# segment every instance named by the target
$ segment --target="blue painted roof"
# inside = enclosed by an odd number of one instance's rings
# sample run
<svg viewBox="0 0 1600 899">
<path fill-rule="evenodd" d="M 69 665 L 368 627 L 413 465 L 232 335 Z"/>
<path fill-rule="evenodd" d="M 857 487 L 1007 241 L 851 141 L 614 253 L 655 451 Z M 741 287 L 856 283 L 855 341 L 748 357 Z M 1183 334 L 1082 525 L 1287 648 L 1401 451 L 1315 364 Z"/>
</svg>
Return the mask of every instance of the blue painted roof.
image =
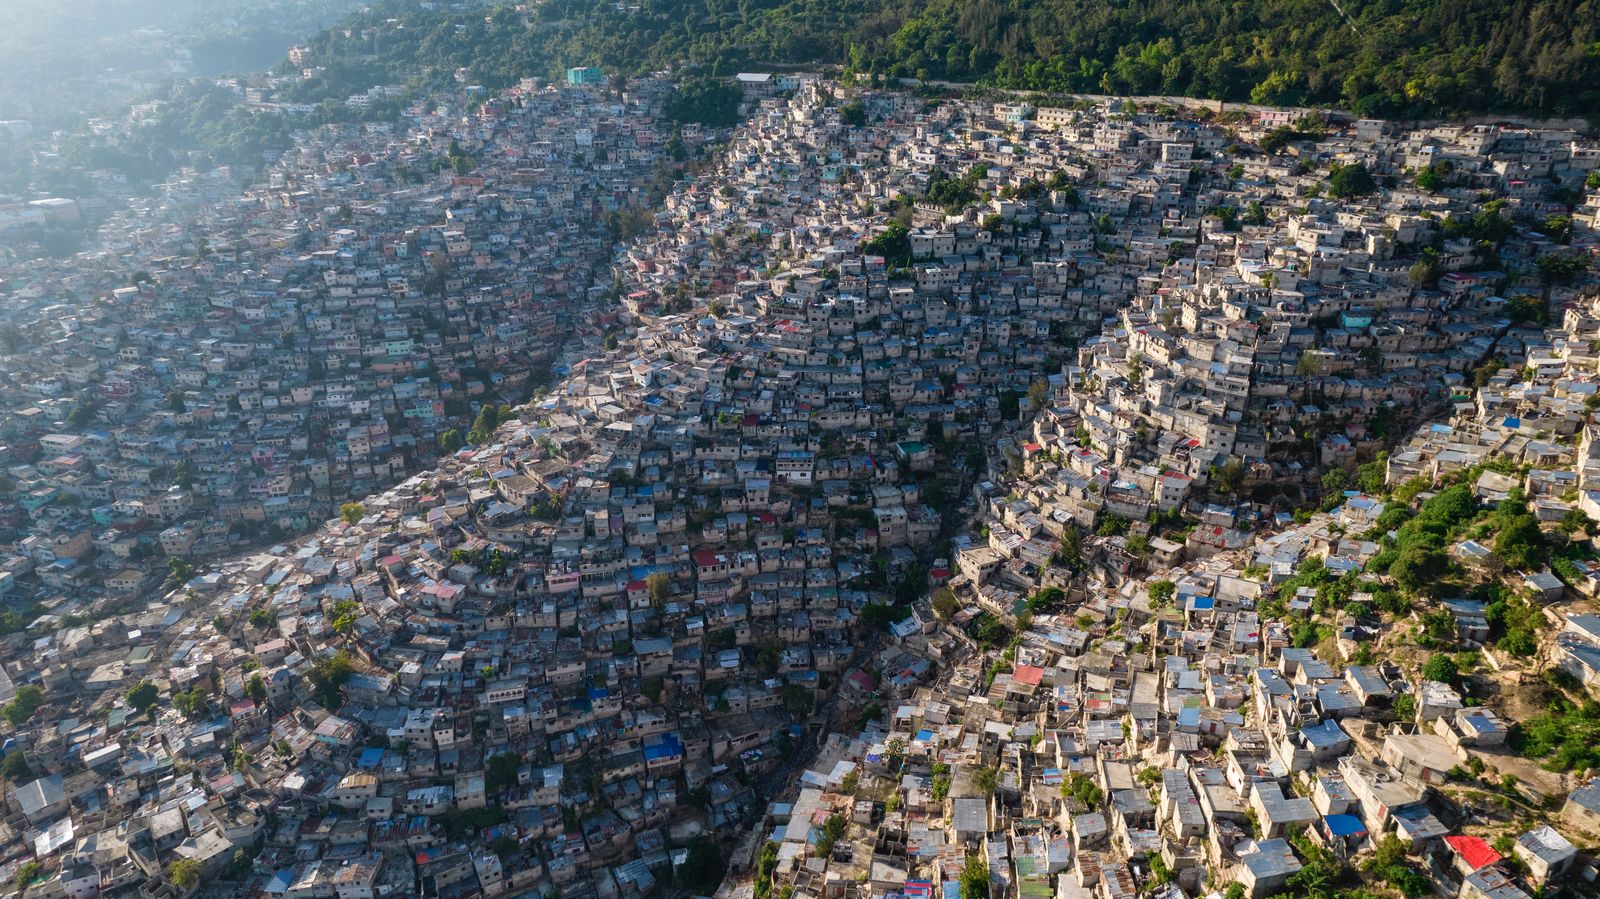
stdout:
<svg viewBox="0 0 1600 899">
<path fill-rule="evenodd" d="M 1329 719 L 1319 724 L 1305 727 L 1300 731 L 1312 745 L 1319 747 L 1334 745 L 1348 738 L 1336 721 Z"/>
<path fill-rule="evenodd" d="M 1349 836 L 1367 833 L 1367 828 L 1358 816 L 1346 814 L 1327 815 L 1324 820 L 1330 834 L 1337 836 Z"/>
<path fill-rule="evenodd" d="M 675 732 L 669 732 L 660 735 L 658 740 L 646 743 L 643 747 L 643 755 L 647 761 L 651 761 L 683 755 L 683 747 L 681 741 Z"/>
</svg>

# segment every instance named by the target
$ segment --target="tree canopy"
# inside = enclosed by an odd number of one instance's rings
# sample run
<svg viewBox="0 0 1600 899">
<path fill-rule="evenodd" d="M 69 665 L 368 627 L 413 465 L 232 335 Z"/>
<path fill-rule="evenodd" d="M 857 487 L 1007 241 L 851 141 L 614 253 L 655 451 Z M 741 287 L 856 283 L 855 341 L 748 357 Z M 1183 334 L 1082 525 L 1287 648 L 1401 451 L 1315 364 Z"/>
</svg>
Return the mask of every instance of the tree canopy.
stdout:
<svg viewBox="0 0 1600 899">
<path fill-rule="evenodd" d="M 1600 39 L 1600 20 L 1581 0 L 1399 0 L 1386 4 L 1345 4 L 1344 13 L 1320 0 L 1247 0 L 1231 4 L 1152 0 L 1130 5 L 1083 0 L 825 0 L 801 5 L 648 0 L 636 6 L 557 0 L 535 6 L 529 26 L 506 6 L 486 15 L 472 8 L 426 10 L 389 0 L 346 22 L 360 27 L 332 29 L 310 41 L 311 63 L 330 67 L 328 92 L 310 84 L 311 102 L 407 75 L 413 83 L 445 82 L 460 67 L 491 90 L 509 86 L 525 75 L 557 76 L 568 65 L 602 65 L 641 74 L 684 59 L 712 77 L 773 63 L 841 63 L 855 72 L 988 83 L 1001 87 L 1046 91 L 1181 95 L 1282 105 L 1328 104 L 1370 115 L 1421 115 L 1495 109 L 1581 114 L 1600 105 L 1600 56 L 1590 50 Z"/>
</svg>

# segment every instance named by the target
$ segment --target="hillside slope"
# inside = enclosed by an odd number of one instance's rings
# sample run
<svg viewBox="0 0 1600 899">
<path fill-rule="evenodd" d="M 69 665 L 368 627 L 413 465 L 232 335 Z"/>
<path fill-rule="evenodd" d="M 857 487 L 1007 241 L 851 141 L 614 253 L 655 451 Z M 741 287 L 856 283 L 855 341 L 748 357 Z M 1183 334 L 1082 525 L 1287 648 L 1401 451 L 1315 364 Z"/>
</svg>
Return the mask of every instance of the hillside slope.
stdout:
<svg viewBox="0 0 1600 899">
<path fill-rule="evenodd" d="M 686 60 L 722 73 L 765 63 L 840 63 L 862 72 L 988 83 L 1011 88 L 1137 94 L 1170 93 L 1233 101 L 1330 104 L 1373 115 L 1428 116 L 1493 111 L 1584 115 L 1600 110 L 1600 0 L 1025 0 L 642 0 L 637 5 L 551 0 L 538 6 L 530 23 L 510 11 L 415 12 L 380 3 L 362 18 L 371 31 L 328 31 L 313 43 L 326 59 L 352 52 L 373 53 L 391 67 L 424 66 L 441 75 L 463 66 L 489 87 L 583 63 L 639 72 Z"/>
</svg>

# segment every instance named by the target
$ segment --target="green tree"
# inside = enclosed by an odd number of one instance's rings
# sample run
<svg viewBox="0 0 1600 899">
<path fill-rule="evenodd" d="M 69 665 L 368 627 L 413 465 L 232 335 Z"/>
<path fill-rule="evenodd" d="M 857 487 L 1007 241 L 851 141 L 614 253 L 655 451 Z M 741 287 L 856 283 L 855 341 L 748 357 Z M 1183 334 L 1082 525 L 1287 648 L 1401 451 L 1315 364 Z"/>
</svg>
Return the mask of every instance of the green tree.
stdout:
<svg viewBox="0 0 1600 899">
<path fill-rule="evenodd" d="M 174 860 L 168 867 L 167 875 L 172 884 L 184 890 L 190 889 L 198 885 L 203 875 L 203 869 L 199 860 L 188 858 Z"/>
<path fill-rule="evenodd" d="M 1542 564 L 1544 538 L 1536 518 L 1524 511 L 1511 517 L 1500 529 L 1494 541 L 1494 551 L 1508 567 L 1516 569 L 1532 568 Z"/>
<path fill-rule="evenodd" d="M 1435 653 L 1427 660 L 1422 669 L 1422 675 L 1425 679 L 1453 684 L 1460 676 L 1459 670 L 1451 657 L 1443 653 Z"/>
<path fill-rule="evenodd" d="M 1030 612 L 1051 612 L 1058 611 L 1065 606 L 1065 593 L 1060 587 L 1048 586 L 1040 589 L 1026 600 L 1026 606 Z"/>
<path fill-rule="evenodd" d="M 1429 878 L 1412 865 L 1407 856 L 1407 844 L 1394 835 L 1389 834 L 1379 841 L 1372 855 L 1363 866 L 1369 874 L 1387 882 L 1408 899 L 1417 899 L 1431 892 Z"/>
<path fill-rule="evenodd" d="M 758 860 L 754 885 L 754 894 L 757 899 L 766 899 L 770 896 L 772 883 L 772 875 L 778 865 L 778 844 L 769 840 L 763 844 Z"/>
<path fill-rule="evenodd" d="M 886 768 L 893 772 L 899 772 L 903 764 L 905 748 L 905 740 L 901 737 L 891 737 L 886 746 L 887 751 L 885 761 Z"/>
<path fill-rule="evenodd" d="M 666 115 L 674 121 L 681 123 L 695 123 L 717 127 L 730 127 L 738 122 L 738 109 L 743 98 L 740 89 L 725 80 L 710 78 L 698 78 L 680 84 L 665 108 Z"/>
<path fill-rule="evenodd" d="M 521 758 L 513 753 L 501 753 L 493 756 L 486 762 L 485 779 L 485 788 L 488 793 L 496 794 L 518 783 L 518 770 L 521 764 Z"/>
<path fill-rule="evenodd" d="M 710 895 L 721 881 L 724 867 L 723 857 L 717 842 L 707 835 L 699 835 L 689 843 L 685 859 L 676 872 L 679 884 L 701 895 Z"/>
<path fill-rule="evenodd" d="M 1395 699 L 1393 707 L 1397 717 L 1400 721 L 1411 721 L 1415 719 L 1416 713 L 1416 702 L 1415 697 L 1409 694 L 1403 694 Z"/>
<path fill-rule="evenodd" d="M 1523 294 L 1511 298 L 1506 303 L 1504 308 L 1506 314 L 1513 322 L 1524 323 L 1543 324 L 1547 320 L 1548 313 L 1546 304 L 1542 297 L 1527 294 Z"/>
<path fill-rule="evenodd" d="M 1364 165 L 1357 163 L 1345 165 L 1336 165 L 1331 168 L 1329 183 L 1329 194 L 1335 198 L 1344 198 L 1362 196 L 1372 193 L 1377 189 L 1376 183 Z"/>
<path fill-rule="evenodd" d="M 990 880 L 988 867 L 983 858 L 977 855 L 968 855 L 964 868 L 959 879 L 961 899 L 990 899 Z"/>
<path fill-rule="evenodd" d="M 467 436 L 467 441 L 474 445 L 479 445 L 489 442 L 493 437 L 494 433 L 500 422 L 499 411 L 493 404 L 484 404 L 479 410 L 472 427 Z"/>
<path fill-rule="evenodd" d="M 15 785 L 27 783 L 34 779 L 34 774 L 21 749 L 13 749 L 0 760 L 0 776 Z"/>
<path fill-rule="evenodd" d="M 1077 568 L 1082 565 L 1081 544 L 1081 536 L 1075 527 L 1068 526 L 1063 532 L 1058 551 L 1056 555 L 1060 563 L 1070 568 Z"/>
<path fill-rule="evenodd" d="M 1172 580 L 1162 579 L 1153 582 L 1148 586 L 1147 591 L 1152 604 L 1157 608 L 1165 608 L 1172 600 L 1175 594 L 1176 586 Z"/>
<path fill-rule="evenodd" d="M 862 244 L 861 252 L 866 255 L 874 255 L 883 256 L 888 267 L 906 267 L 912 262 L 909 229 L 898 222 L 891 222 L 882 232 Z"/>
<path fill-rule="evenodd" d="M 1548 253 L 1535 258 L 1535 265 L 1541 280 L 1548 284 L 1564 284 L 1572 282 L 1578 275 L 1588 269 L 1589 263 L 1585 257 L 1576 253 Z"/>
<path fill-rule="evenodd" d="M 1569 244 L 1573 233 L 1573 222 L 1570 215 L 1562 214 L 1553 214 L 1544 219 L 1541 229 L 1549 239 L 1558 244 Z"/>
<path fill-rule="evenodd" d="M 174 556 L 168 559 L 168 565 L 169 573 L 165 583 L 168 588 L 176 587 L 187 583 L 197 574 L 197 569 L 193 564 L 182 558 Z"/>
<path fill-rule="evenodd" d="M 646 578 L 646 584 L 649 591 L 651 606 L 658 612 L 664 609 L 671 598 L 672 589 L 671 580 L 665 572 L 654 572 Z"/>
<path fill-rule="evenodd" d="M 77 428 L 82 428 L 91 423 L 97 412 L 98 404 L 90 402 L 75 406 L 69 414 L 67 420 L 68 424 Z"/>
<path fill-rule="evenodd" d="M 1357 467 L 1356 486 L 1366 494 L 1378 494 L 1383 492 L 1387 478 L 1386 466 L 1388 458 L 1387 452 L 1380 452 L 1377 458 L 1370 462 L 1364 463 Z"/>
<path fill-rule="evenodd" d="M 1244 464 L 1238 460 L 1231 460 L 1220 466 L 1212 466 L 1208 473 L 1211 480 L 1217 491 L 1226 495 L 1236 494 L 1242 484 L 1245 473 Z"/>
<path fill-rule="evenodd" d="M 11 701 L 4 706 L 4 716 L 13 727 L 20 728 L 44 705 L 44 690 L 36 685 L 28 684 L 17 688 Z"/>
<path fill-rule="evenodd" d="M 1431 590 L 1448 569 L 1449 561 L 1443 550 L 1427 546 L 1411 546 L 1400 552 L 1389 568 L 1389 573 L 1400 586 L 1413 593 L 1426 592 Z"/>
<path fill-rule="evenodd" d="M 1338 468 L 1331 468 L 1322 474 L 1320 481 L 1324 490 L 1335 493 L 1345 491 L 1350 485 L 1350 476 L 1345 470 Z"/>
<path fill-rule="evenodd" d="M 818 857 L 825 858 L 829 856 L 837 842 L 845 833 L 848 825 L 843 816 L 836 813 L 825 819 L 816 847 Z"/>
<path fill-rule="evenodd" d="M 328 616 L 331 628 L 337 633 L 344 634 L 352 631 L 356 622 L 364 612 L 360 603 L 354 600 L 347 599 L 336 602 L 329 611 Z"/>
<path fill-rule="evenodd" d="M 1435 164 L 1430 164 L 1419 171 L 1414 179 L 1417 186 L 1422 189 L 1433 192 L 1437 191 L 1444 186 L 1445 181 L 1444 172 Z"/>
<path fill-rule="evenodd" d="M 1424 252 L 1421 258 L 1410 266 L 1408 270 L 1408 278 L 1411 284 L 1416 287 L 1431 287 L 1438 279 L 1442 271 L 1442 265 L 1436 253 L 1430 249 Z"/>
<path fill-rule="evenodd" d="M 808 717 L 813 709 L 814 699 L 810 690 L 801 684 L 786 684 L 781 691 L 782 701 L 785 708 L 791 715 L 798 719 Z"/>
<path fill-rule="evenodd" d="M 172 699 L 172 706 L 187 718 L 196 720 L 203 716 L 208 708 L 208 695 L 199 689 L 195 688 L 187 691 L 179 691 L 174 693 Z"/>
<path fill-rule="evenodd" d="M 157 703 L 159 696 L 158 688 L 148 680 L 142 680 L 127 692 L 126 698 L 131 708 L 140 713 L 149 712 Z"/>
<path fill-rule="evenodd" d="M 308 677 L 314 694 L 320 704 L 329 709 L 336 710 L 342 703 L 341 687 L 355 673 L 348 654 L 343 649 L 317 660 L 311 667 Z"/>
<path fill-rule="evenodd" d="M 364 505 L 358 502 L 349 502 L 341 505 L 339 511 L 340 518 L 347 524 L 352 525 L 358 524 L 360 520 L 365 517 L 366 511 Z"/>
</svg>

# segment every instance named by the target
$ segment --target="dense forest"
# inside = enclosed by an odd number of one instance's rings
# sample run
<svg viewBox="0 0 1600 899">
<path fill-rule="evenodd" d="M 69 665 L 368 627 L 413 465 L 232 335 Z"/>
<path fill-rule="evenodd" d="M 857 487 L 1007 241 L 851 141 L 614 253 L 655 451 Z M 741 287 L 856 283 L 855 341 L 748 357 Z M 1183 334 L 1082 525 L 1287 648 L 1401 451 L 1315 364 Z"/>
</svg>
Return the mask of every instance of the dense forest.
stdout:
<svg viewBox="0 0 1600 899">
<path fill-rule="evenodd" d="M 1370 115 L 1429 117 L 1488 111 L 1588 115 L 1600 110 L 1600 0 L 1342 0 L 1343 13 L 1329 0 L 718 0 L 642 0 L 636 5 L 550 0 L 535 7 L 533 28 L 509 9 L 424 13 L 405 3 L 377 4 L 348 28 L 329 30 L 312 42 L 323 61 L 361 55 L 394 74 L 449 76 L 460 66 L 488 87 L 502 87 L 527 74 L 554 75 L 567 65 L 596 65 L 631 73 L 687 62 L 720 74 L 767 64 L 837 63 L 859 72 L 1051 91 L 1181 95 L 1282 105 L 1327 104 Z"/>
</svg>

